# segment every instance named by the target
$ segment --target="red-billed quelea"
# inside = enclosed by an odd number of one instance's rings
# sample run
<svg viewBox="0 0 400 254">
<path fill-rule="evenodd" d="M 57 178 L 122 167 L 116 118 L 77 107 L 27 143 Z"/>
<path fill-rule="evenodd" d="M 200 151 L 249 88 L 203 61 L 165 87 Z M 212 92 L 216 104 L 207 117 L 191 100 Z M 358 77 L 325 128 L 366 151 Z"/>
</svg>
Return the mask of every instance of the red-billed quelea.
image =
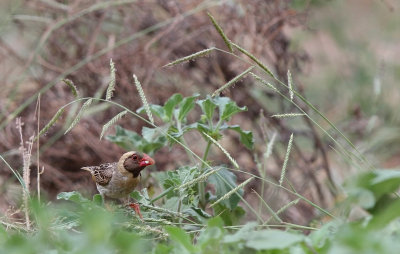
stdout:
<svg viewBox="0 0 400 254">
<path fill-rule="evenodd" d="M 102 164 L 98 166 L 93 166 L 83 167 L 82 169 L 90 172 L 100 194 L 103 198 L 107 197 L 115 199 L 127 197 L 135 188 L 138 184 L 140 180 L 140 172 L 147 166 L 152 165 L 156 162 L 147 154 L 131 151 L 122 155 L 118 162 L 108 163 Z M 137 204 L 131 204 L 131 206 L 140 217 L 142 217 L 139 208 Z"/>
</svg>

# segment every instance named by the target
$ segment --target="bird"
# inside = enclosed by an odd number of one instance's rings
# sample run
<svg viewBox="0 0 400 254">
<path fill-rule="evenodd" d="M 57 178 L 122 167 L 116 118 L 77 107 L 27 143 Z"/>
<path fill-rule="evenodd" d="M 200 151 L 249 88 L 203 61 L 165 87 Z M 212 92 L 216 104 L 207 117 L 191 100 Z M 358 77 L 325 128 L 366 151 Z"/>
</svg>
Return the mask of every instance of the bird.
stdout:
<svg viewBox="0 0 400 254">
<path fill-rule="evenodd" d="M 82 167 L 82 169 L 90 172 L 95 183 L 98 191 L 104 200 L 105 197 L 116 199 L 125 198 L 133 191 L 140 181 L 141 171 L 146 167 L 154 164 L 156 162 L 147 154 L 134 151 L 123 153 L 118 162 L 106 163 L 96 166 L 90 166 Z M 141 218 L 142 218 L 138 204 L 129 204 Z"/>
</svg>

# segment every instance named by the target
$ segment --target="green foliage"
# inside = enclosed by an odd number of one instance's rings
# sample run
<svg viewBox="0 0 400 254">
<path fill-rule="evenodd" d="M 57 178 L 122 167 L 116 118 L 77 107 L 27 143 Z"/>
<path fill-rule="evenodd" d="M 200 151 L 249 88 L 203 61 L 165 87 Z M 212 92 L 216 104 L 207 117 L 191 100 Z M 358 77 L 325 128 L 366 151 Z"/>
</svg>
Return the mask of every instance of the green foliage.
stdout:
<svg viewBox="0 0 400 254">
<path fill-rule="evenodd" d="M 238 125 L 232 125 L 222 124 L 224 125 L 220 126 L 220 130 L 232 130 L 240 134 L 240 142 L 244 145 L 249 149 L 252 149 L 254 145 L 254 141 L 252 132 L 250 131 L 245 131 Z"/>
<path fill-rule="evenodd" d="M 224 226 L 223 220 L 219 217 L 216 217 L 209 220 L 206 227 L 199 235 L 195 244 L 194 244 L 190 235 L 183 230 L 177 227 L 166 227 L 166 231 L 169 233 L 175 251 L 179 251 L 179 253 L 265 253 L 262 251 L 273 251 L 286 250 L 284 253 L 288 253 L 296 247 L 302 250 L 305 240 L 308 240 L 307 237 L 298 232 L 287 232 L 273 229 L 259 230 L 256 229 L 257 223 L 251 222 L 245 225 L 240 229 L 234 233 L 231 234 Z M 299 252 L 303 253 L 307 252 Z"/>
<path fill-rule="evenodd" d="M 223 169 L 218 171 L 218 174 L 214 174 L 209 177 L 208 182 L 213 185 L 216 191 L 215 196 L 216 197 L 209 198 L 214 201 L 222 197 L 227 193 L 236 187 L 236 175 L 225 168 Z M 231 210 L 235 209 L 240 199 L 238 195 L 243 195 L 243 190 L 239 190 L 236 195 L 232 195 L 226 200 L 220 202 L 223 206 Z"/>
<path fill-rule="evenodd" d="M 377 228 L 368 226 L 377 218 L 387 218 L 385 214 L 372 215 L 369 219 L 360 221 L 348 222 L 338 220 L 327 223 L 317 230 L 308 235 L 290 229 L 285 231 L 265 228 L 257 222 L 250 222 L 241 226 L 235 223 L 236 227 L 226 227 L 226 223 L 220 215 L 204 221 L 202 227 L 192 228 L 183 227 L 178 223 L 174 225 L 164 223 L 174 220 L 164 214 L 164 220 L 157 218 L 155 214 L 163 214 L 162 210 L 144 214 L 146 218 L 142 221 L 138 220 L 129 208 L 113 205 L 107 208 L 102 205 L 98 195 L 94 196 L 93 200 L 87 199 L 77 192 L 68 192 L 57 195 L 60 200 L 66 200 L 66 203 L 55 204 L 32 201 L 31 206 L 31 212 L 35 220 L 36 232 L 26 232 L 22 230 L 5 229 L 0 225 L 0 247 L 3 253 L 113 253 L 263 253 L 390 253 L 399 248 L 400 222 L 396 219 L 384 222 L 386 226 Z M 165 181 L 166 186 L 178 186 L 182 176 L 182 172 L 173 176 L 174 181 Z M 145 205 L 151 202 L 145 202 L 148 197 L 143 196 L 138 191 L 133 195 Z M 190 232 L 199 232 L 194 234 Z"/>
<path fill-rule="evenodd" d="M 72 192 L 64 192 L 60 193 L 57 195 L 57 199 L 68 200 L 73 202 L 77 204 L 82 204 L 91 202 L 88 199 L 83 197 L 79 192 L 75 191 Z"/>
<path fill-rule="evenodd" d="M 181 251 L 179 252 L 181 253 L 194 253 L 196 252 L 196 248 L 192 245 L 191 241 L 191 237 L 183 230 L 177 227 L 168 226 L 165 228 L 171 239 L 175 244 L 175 250 Z"/>
<path fill-rule="evenodd" d="M 361 174 L 347 183 L 347 187 L 349 194 L 348 202 L 352 201 L 364 208 L 372 215 L 368 224 L 368 227 L 373 228 L 382 228 L 388 225 L 390 222 L 399 217 L 400 201 L 395 193 L 400 188 L 400 172 L 397 170 L 380 169 Z"/>
<path fill-rule="evenodd" d="M 81 193 L 75 192 L 69 193 L 61 193 L 57 198 L 72 201 L 72 202 L 57 205 L 50 203 L 46 204 L 33 200 L 30 207 L 32 215 L 35 219 L 35 231 L 31 232 L 12 230 L 5 231 L 0 225 L 0 248 L 2 253 L 115 253 L 116 251 L 121 253 L 138 252 L 145 252 L 151 249 L 151 244 L 140 237 L 130 224 L 131 219 L 126 214 L 119 212 L 111 212 L 98 205 L 94 202 L 82 197 Z M 3 233 L 7 233 L 5 238 Z"/>
<path fill-rule="evenodd" d="M 269 229 L 269 230 L 252 231 L 247 234 L 246 241 L 246 247 L 251 248 L 258 250 L 271 250 L 278 249 L 280 250 L 288 248 L 302 241 L 305 238 L 301 234 Z M 284 239 L 284 241 L 281 240 Z"/>
<path fill-rule="evenodd" d="M 205 218 L 210 216 L 204 211 L 198 207 L 199 203 L 199 198 L 197 189 L 195 185 L 193 185 L 183 190 L 178 189 L 181 185 L 187 181 L 190 181 L 194 179 L 199 176 L 199 171 L 197 167 L 183 166 L 174 171 L 160 172 L 157 173 L 156 177 L 160 182 L 164 190 L 171 190 L 166 194 L 166 198 L 165 202 L 162 207 L 170 210 L 178 212 L 182 212 L 185 216 L 192 217 L 196 220 L 201 221 Z"/>
<path fill-rule="evenodd" d="M 201 133 L 206 133 L 218 141 L 222 136 L 222 131 L 227 130 L 232 130 L 236 132 L 240 135 L 240 142 L 245 145 L 248 149 L 252 149 L 254 144 L 253 135 L 251 131 L 243 131 L 240 126 L 226 124 L 235 114 L 248 110 L 246 107 L 238 107 L 234 101 L 227 97 L 220 97 L 212 98 L 208 95 L 206 99 L 198 100 L 199 95 L 196 94 L 188 97 L 184 97 L 179 94 L 173 94 L 163 106 L 159 105 L 151 104 L 149 106 L 153 114 L 157 116 L 162 122 L 162 127 L 151 128 L 160 135 L 167 139 L 171 145 L 181 140 L 184 134 L 190 131 L 196 130 Z M 196 104 L 200 106 L 202 113 L 195 122 L 188 124 L 187 119 L 188 114 L 195 108 Z M 144 114 L 145 110 L 143 106 L 136 111 Z M 115 137 L 110 140 L 120 145 Z M 135 144 L 137 137 L 130 143 Z M 218 117 L 213 117 L 218 113 Z M 204 141 L 208 142 L 207 137 Z"/>
<path fill-rule="evenodd" d="M 142 131 L 142 136 L 133 131 L 128 130 L 121 127 L 117 125 L 115 128 L 115 135 L 111 135 L 107 136 L 107 140 L 108 140 L 118 145 L 128 151 L 133 150 L 144 152 L 149 154 L 153 154 L 153 153 L 161 148 L 166 144 L 167 140 L 164 136 L 159 133 L 157 129 L 153 129 L 144 127 Z"/>
<path fill-rule="evenodd" d="M 228 97 L 214 97 L 208 96 L 204 99 L 198 99 L 199 95 L 184 97 L 180 94 L 174 94 L 162 105 L 149 104 L 150 111 L 162 122 L 158 127 L 144 127 L 141 135 L 118 126 L 117 125 L 115 135 L 106 138 L 127 150 L 137 150 L 152 154 L 167 144 L 171 146 L 177 143 L 184 144 L 184 134 L 191 131 L 196 131 L 200 133 L 209 147 L 213 144 L 207 136 L 208 135 L 218 141 L 228 129 L 239 134 L 239 140 L 249 149 L 253 149 L 254 141 L 252 132 L 243 130 L 239 125 L 229 125 L 228 122 L 235 114 L 246 111 L 247 107 L 240 107 Z M 197 181 L 213 168 L 206 170 L 205 165 L 208 155 L 209 149 L 207 148 L 203 156 L 202 167 L 184 166 L 172 172 L 160 172 L 154 175 L 161 184 L 165 198 L 161 208 L 189 215 L 195 219 L 201 221 L 210 216 L 204 210 L 207 203 L 217 200 L 236 187 L 236 176 L 226 168 L 207 178 Z M 227 225 L 232 225 L 244 214 L 243 209 L 236 207 L 244 191 L 239 190 L 213 209 L 219 212 Z M 194 122 L 188 123 L 188 116 L 195 109 L 196 105 L 200 107 L 201 113 Z M 204 192 L 206 182 L 213 186 L 216 194 Z M 192 184 L 183 190 L 180 187 L 192 181 L 197 183 L 197 187 Z M 145 107 L 137 109 L 137 113 L 145 113 Z"/>
<path fill-rule="evenodd" d="M 218 214 L 221 218 L 226 226 L 231 226 L 239 224 L 239 223 L 244 216 L 246 212 L 245 211 L 241 206 L 237 206 L 232 210 L 228 209 L 227 207 L 220 203 L 214 206 L 213 205 L 214 214 Z"/>
</svg>

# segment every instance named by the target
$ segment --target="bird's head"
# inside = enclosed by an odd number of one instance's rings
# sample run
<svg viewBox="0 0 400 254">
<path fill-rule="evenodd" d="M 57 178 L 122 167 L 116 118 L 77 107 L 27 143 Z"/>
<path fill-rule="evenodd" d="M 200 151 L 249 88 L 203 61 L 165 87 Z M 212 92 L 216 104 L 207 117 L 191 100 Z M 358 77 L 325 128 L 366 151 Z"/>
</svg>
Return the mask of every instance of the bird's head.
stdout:
<svg viewBox="0 0 400 254">
<path fill-rule="evenodd" d="M 118 167 L 120 170 L 124 170 L 128 172 L 133 174 L 134 178 L 135 177 L 139 176 L 140 173 L 146 166 L 153 165 L 155 162 L 150 156 L 144 153 L 134 152 L 136 151 L 132 151 L 124 154 L 120 159 L 118 163 Z"/>
</svg>

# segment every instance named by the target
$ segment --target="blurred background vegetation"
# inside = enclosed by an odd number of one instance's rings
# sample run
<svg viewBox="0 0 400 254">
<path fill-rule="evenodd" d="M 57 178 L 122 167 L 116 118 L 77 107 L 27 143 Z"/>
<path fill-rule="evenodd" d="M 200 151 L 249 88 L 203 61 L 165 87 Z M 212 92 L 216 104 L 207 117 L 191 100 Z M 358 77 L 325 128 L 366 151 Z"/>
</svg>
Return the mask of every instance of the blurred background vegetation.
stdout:
<svg viewBox="0 0 400 254">
<path fill-rule="evenodd" d="M 208 95 L 248 67 L 228 54 L 216 53 L 170 69 L 162 67 L 175 59 L 215 46 L 224 49 L 225 45 L 206 14 L 208 10 L 223 28 L 228 37 L 262 60 L 282 80 L 286 81 L 288 69 L 292 74 L 295 88 L 331 120 L 377 168 L 394 168 L 400 165 L 400 114 L 398 109 L 400 70 L 400 27 L 399 3 L 392 0 L 333 0 L 329 1 L 271 0 L 182 1 L 152 0 L 99 1 L 88 0 L 55 1 L 51 0 L 13 1 L 2 0 L 0 4 L 0 154 L 15 169 L 21 168 L 20 136 L 15 124 L 16 117 L 22 117 L 24 140 L 37 133 L 38 112 L 37 105 L 40 100 L 40 130 L 52 118 L 59 108 L 74 99 L 69 88 L 62 81 L 63 77 L 72 80 L 82 96 L 104 97 L 109 80 L 109 62 L 112 58 L 117 70 L 117 82 L 114 100 L 135 110 L 143 105 L 133 83 L 132 74 L 136 74 L 141 82 L 149 102 L 162 105 L 174 92 L 187 96 L 198 93 L 202 96 Z M 223 94 L 242 106 L 248 106 L 248 112 L 236 115 L 231 121 L 254 133 L 256 147 L 251 151 L 240 145 L 238 135 L 231 132 L 220 141 L 244 170 L 258 175 L 260 159 L 270 138 L 277 132 L 276 148 L 265 169 L 269 177 L 279 179 L 287 144 L 292 132 L 296 136 L 287 175 L 298 192 L 322 207 L 333 208 L 338 200 L 338 193 L 333 186 L 340 186 L 343 181 L 360 170 L 336 152 L 334 144 L 308 121 L 296 118 L 284 119 L 271 118 L 271 115 L 292 112 L 294 108 L 270 91 L 255 85 L 253 79 L 245 78 Z M 79 169 L 84 166 L 116 161 L 123 152 L 121 148 L 99 137 L 103 124 L 120 111 L 107 104 L 97 103 L 88 110 L 79 125 L 66 135 L 62 135 L 79 109 L 79 105 L 72 105 L 67 112 L 40 140 L 39 152 L 34 147 L 31 169 L 31 190 L 36 191 L 37 172 L 44 167 L 40 185 L 42 194 L 52 201 L 59 192 L 77 190 L 88 196 L 95 193 L 95 187 L 89 175 Z M 0 166 L 0 215 L 20 220 L 21 187 L 8 167 L 3 162 Z M 172 170 L 188 161 L 183 147 L 162 148 L 155 155 L 156 171 Z M 306 203 L 300 203 L 286 211 L 284 218 L 293 223 L 307 225 L 319 215 L 314 207 Z M 292 197 L 288 194 L 266 187 L 263 194 L 268 203 L 276 210 L 289 202 Z M 251 189 L 260 191 L 261 181 L 254 181 L 246 186 L 245 199 L 258 210 L 259 199 L 251 194 Z M 138 119 L 126 118 L 118 123 L 125 128 L 139 133 L 145 124 Z M 141 188 L 146 187 L 156 193 L 159 187 L 151 172 L 145 172 Z M 188 135 L 188 142 L 195 153 L 201 154 L 205 146 L 196 135 Z M 212 160 L 229 164 L 229 160 L 216 148 L 211 155 Z M 319 123 L 341 143 L 341 138 L 329 130 L 330 126 Z M 246 180 L 246 176 L 238 175 L 238 182 Z M 255 219 L 247 214 L 246 220 Z"/>
</svg>

